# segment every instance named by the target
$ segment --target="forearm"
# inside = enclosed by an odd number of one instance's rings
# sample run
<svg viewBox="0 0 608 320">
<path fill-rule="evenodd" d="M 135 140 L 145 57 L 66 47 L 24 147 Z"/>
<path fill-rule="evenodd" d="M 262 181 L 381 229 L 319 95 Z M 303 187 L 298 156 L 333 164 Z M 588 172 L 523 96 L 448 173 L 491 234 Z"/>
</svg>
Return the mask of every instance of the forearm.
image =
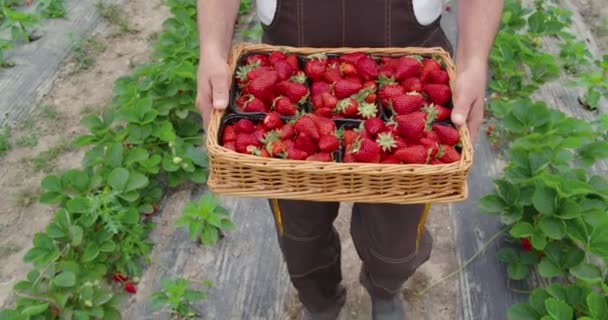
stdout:
<svg viewBox="0 0 608 320">
<path fill-rule="evenodd" d="M 459 68 L 466 69 L 469 65 L 482 63 L 486 65 L 500 22 L 504 0 L 459 0 L 458 6 L 458 38 L 456 59 Z"/>
<path fill-rule="evenodd" d="M 200 51 L 201 55 L 207 54 L 219 54 L 222 58 L 226 58 L 230 49 L 234 27 L 238 11 L 240 0 L 198 0 L 197 4 L 199 37 L 200 45 Z"/>
</svg>

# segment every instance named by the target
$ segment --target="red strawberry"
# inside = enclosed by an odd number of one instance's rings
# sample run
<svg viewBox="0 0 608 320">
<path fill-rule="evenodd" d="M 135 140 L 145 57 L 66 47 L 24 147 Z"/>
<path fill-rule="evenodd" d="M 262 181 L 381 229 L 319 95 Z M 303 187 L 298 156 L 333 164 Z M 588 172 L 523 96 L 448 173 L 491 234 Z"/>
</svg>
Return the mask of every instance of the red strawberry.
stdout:
<svg viewBox="0 0 608 320">
<path fill-rule="evenodd" d="M 295 123 L 295 128 L 297 132 L 304 133 L 315 141 L 319 141 L 320 135 L 317 126 L 312 117 L 308 116 L 303 116 L 297 119 Z"/>
<path fill-rule="evenodd" d="M 235 127 L 236 132 L 239 133 L 252 134 L 255 130 L 255 125 L 250 120 L 246 119 L 240 119 L 240 120 L 236 122 Z"/>
<path fill-rule="evenodd" d="M 356 162 L 356 161 L 352 152 L 353 146 L 353 144 L 347 144 L 345 149 L 345 153 L 343 159 L 342 159 L 344 163 L 352 163 Z"/>
<path fill-rule="evenodd" d="M 339 80 L 342 79 L 342 75 L 340 73 L 339 69 L 335 68 L 327 68 L 325 73 L 324 76 L 325 81 L 329 83 L 334 83 Z"/>
<path fill-rule="evenodd" d="M 277 73 L 278 79 L 278 81 L 281 81 L 289 79 L 294 73 L 295 71 L 291 65 L 285 60 L 278 60 L 280 61 L 276 61 L 273 65 L 274 69 Z"/>
<path fill-rule="evenodd" d="M 328 162 L 332 162 L 333 160 L 332 155 L 329 153 L 325 152 L 321 152 L 321 153 L 314 154 L 305 159 L 308 161 L 315 161 Z"/>
<path fill-rule="evenodd" d="M 321 94 L 321 96 L 323 101 L 323 105 L 325 108 L 329 108 L 331 110 L 335 109 L 338 103 L 338 99 L 333 95 L 329 92 L 325 92 Z"/>
<path fill-rule="evenodd" d="M 269 152 L 265 149 L 261 149 L 259 152 L 259 156 L 262 157 L 267 158 L 271 158 L 271 156 Z"/>
<path fill-rule="evenodd" d="M 415 77 L 410 77 L 412 78 L 407 78 L 403 80 L 400 84 L 404 89 L 407 92 L 422 92 L 423 88 L 423 85 L 419 78 Z"/>
<path fill-rule="evenodd" d="M 339 99 L 343 99 L 349 97 L 354 94 L 358 93 L 363 87 L 362 84 L 360 84 L 346 80 L 347 79 L 342 79 L 338 81 L 337 81 L 334 86 L 334 90 L 335 96 Z"/>
<path fill-rule="evenodd" d="M 328 152 L 330 153 L 338 150 L 340 145 L 338 138 L 334 135 L 330 135 L 322 135 L 320 139 L 319 140 L 319 150 L 323 152 Z"/>
<path fill-rule="evenodd" d="M 317 127 L 320 136 L 327 135 L 332 135 L 336 132 L 336 127 L 335 123 L 331 120 L 325 117 L 311 116 L 313 119 Z"/>
<path fill-rule="evenodd" d="M 282 140 L 283 143 L 288 151 L 294 148 L 294 144 L 293 140 Z"/>
<path fill-rule="evenodd" d="M 283 52 L 279 51 L 275 51 L 271 53 L 268 58 L 270 64 L 273 65 L 278 61 L 284 60 L 286 59 L 286 55 Z"/>
<path fill-rule="evenodd" d="M 423 106 L 425 102 L 423 96 L 417 93 L 410 93 L 406 94 L 401 94 L 394 97 L 388 102 L 394 112 L 399 115 L 408 114 L 420 110 Z"/>
<path fill-rule="evenodd" d="M 459 161 L 461 156 L 458 152 L 453 146 L 445 145 L 441 145 L 440 150 L 438 155 L 438 159 L 444 163 L 450 163 L 457 162 Z"/>
<path fill-rule="evenodd" d="M 433 131 L 435 131 L 439 137 L 441 142 L 444 144 L 452 146 L 456 145 L 460 140 L 460 136 L 459 132 L 455 129 L 451 127 L 443 125 L 439 125 L 437 124 L 432 126 Z"/>
<path fill-rule="evenodd" d="M 303 103 L 308 94 L 308 88 L 303 84 L 297 83 L 289 81 L 282 81 L 277 84 L 277 90 L 282 94 L 286 96 L 294 103 Z"/>
<path fill-rule="evenodd" d="M 266 116 L 263 121 L 263 124 L 265 128 L 269 131 L 282 128 L 283 124 L 283 122 L 280 117 L 279 113 L 275 112 L 271 112 L 266 115 Z"/>
<path fill-rule="evenodd" d="M 269 71 L 264 73 L 258 77 L 250 81 L 248 85 L 249 89 L 249 92 L 259 99 L 269 103 L 273 101 L 274 95 L 274 87 L 278 79 L 277 71 Z"/>
<path fill-rule="evenodd" d="M 421 69 L 420 74 L 420 78 L 423 83 L 427 83 L 430 79 L 430 76 L 431 72 L 435 71 L 440 70 L 442 69 L 440 65 L 436 60 L 427 58 L 422 61 Z"/>
<path fill-rule="evenodd" d="M 344 145 L 350 145 L 354 143 L 357 138 L 358 138 L 359 134 L 353 130 L 348 129 L 350 130 L 345 130 L 342 137 Z"/>
<path fill-rule="evenodd" d="M 396 149 L 400 149 L 406 147 L 408 145 L 406 139 L 400 136 L 394 136 L 394 137 L 396 144 Z"/>
<path fill-rule="evenodd" d="M 323 98 L 321 94 L 316 94 L 318 95 L 313 95 L 312 100 L 311 98 L 312 104 L 315 110 L 317 109 L 324 108 L 324 103 Z"/>
<path fill-rule="evenodd" d="M 228 149 L 234 151 L 236 151 L 236 143 L 235 141 L 232 141 L 224 143 L 223 147 L 227 148 Z"/>
<path fill-rule="evenodd" d="M 373 94 L 370 94 L 363 100 L 368 103 L 372 103 L 372 104 L 376 102 L 377 98 L 377 95 L 372 93 Z"/>
<path fill-rule="evenodd" d="M 281 97 L 276 100 L 275 101 L 274 106 L 274 110 L 280 114 L 284 116 L 295 116 L 298 110 L 296 106 L 289 98 L 285 97 Z"/>
<path fill-rule="evenodd" d="M 266 112 L 269 110 L 268 109 L 263 101 L 259 99 L 252 96 L 252 99 L 245 103 L 244 107 L 241 111 L 248 113 L 261 113 Z"/>
<path fill-rule="evenodd" d="M 356 76 L 358 75 L 357 70 L 354 64 L 347 62 L 343 62 L 340 67 L 340 70 L 343 76 L 348 77 L 352 76 Z"/>
<path fill-rule="evenodd" d="M 236 103 L 237 109 L 242 111 L 247 103 L 254 97 L 252 96 L 247 94 L 243 94 L 237 98 Z"/>
<path fill-rule="evenodd" d="M 369 92 L 374 93 L 377 91 L 377 85 L 375 81 L 369 80 L 371 81 L 365 81 L 367 82 L 363 83 L 363 88 L 368 90 Z"/>
<path fill-rule="evenodd" d="M 439 150 L 439 143 L 438 143 L 435 141 L 425 138 L 421 138 L 420 140 L 420 144 L 424 146 L 427 150 L 430 150 L 430 155 L 431 159 L 434 159 L 436 156 Z"/>
<path fill-rule="evenodd" d="M 365 81 L 376 79 L 378 76 L 378 66 L 374 60 L 370 56 L 365 56 L 358 60 L 356 64 L 357 73 L 359 77 Z"/>
<path fill-rule="evenodd" d="M 384 152 L 391 152 L 395 149 L 397 148 L 397 144 L 392 134 L 390 133 L 380 133 L 377 138 L 376 141 L 380 146 Z"/>
<path fill-rule="evenodd" d="M 423 137 L 436 142 L 439 143 L 441 143 L 441 141 L 439 137 L 435 131 L 433 131 L 427 130 L 429 131 L 424 131 L 423 136 Z"/>
<path fill-rule="evenodd" d="M 427 150 L 424 146 L 420 145 L 413 145 L 397 150 L 394 155 L 402 162 L 408 164 L 426 164 L 428 156 Z"/>
<path fill-rule="evenodd" d="M 428 78 L 428 82 L 432 84 L 449 84 L 449 76 L 447 72 L 442 70 L 435 70 L 430 72 Z"/>
<path fill-rule="evenodd" d="M 387 104 L 394 97 L 398 95 L 403 94 L 405 93 L 404 88 L 399 85 L 395 84 L 391 84 L 383 87 L 379 90 L 379 94 L 378 95 L 382 103 Z"/>
<path fill-rule="evenodd" d="M 533 249 L 533 247 L 530 240 L 526 238 L 522 238 L 524 239 L 521 239 L 521 245 L 523 250 L 527 252 L 531 252 Z"/>
<path fill-rule="evenodd" d="M 359 105 L 357 101 L 355 99 L 351 98 L 346 98 L 346 99 L 339 101 L 337 108 L 340 113 L 346 118 L 353 118 L 357 117 L 359 110 L 358 112 Z"/>
<path fill-rule="evenodd" d="M 398 131 L 400 135 L 404 138 L 409 141 L 416 142 L 421 138 L 426 126 L 425 119 L 414 113 L 409 114 L 396 116 L 396 120 L 398 124 Z"/>
<path fill-rule="evenodd" d="M 398 60 L 399 61 L 394 73 L 394 77 L 396 81 L 400 81 L 410 77 L 415 77 L 419 75 L 420 69 L 420 62 L 414 58 L 408 57 L 403 57 Z"/>
<path fill-rule="evenodd" d="M 381 119 L 377 118 L 371 118 L 364 121 L 364 127 L 365 129 L 371 137 L 374 137 L 379 133 L 385 129 L 385 125 L 383 121 Z"/>
<path fill-rule="evenodd" d="M 249 146 L 258 147 L 260 144 L 259 139 L 255 136 L 252 134 L 239 134 L 237 137 L 236 143 L 235 148 L 236 146 L 236 151 L 240 153 L 248 153 L 247 151 Z"/>
<path fill-rule="evenodd" d="M 348 81 L 354 83 L 358 84 L 363 85 L 363 80 L 361 78 L 357 77 L 344 77 L 343 79 Z"/>
<path fill-rule="evenodd" d="M 129 293 L 132 294 L 136 294 L 137 292 L 136 288 L 134 284 L 130 282 L 126 282 L 128 283 L 125 283 L 124 290 Z"/>
<path fill-rule="evenodd" d="M 264 55 L 258 54 L 260 55 L 253 55 L 246 57 L 244 63 L 245 65 L 249 65 L 253 64 L 257 62 L 261 66 L 268 66 L 268 57 Z"/>
<path fill-rule="evenodd" d="M 294 71 L 298 71 L 300 68 L 298 59 L 296 55 L 290 55 L 286 57 L 286 62 L 290 64 L 292 67 Z"/>
<path fill-rule="evenodd" d="M 258 141 L 263 141 L 267 133 L 266 129 L 261 125 L 256 128 L 256 129 L 251 135 Z"/>
<path fill-rule="evenodd" d="M 436 121 L 440 122 L 449 120 L 451 117 L 451 110 L 442 106 L 433 104 L 431 104 L 423 108 L 423 112 L 427 113 L 427 117 L 432 116 L 434 120 L 432 121 Z"/>
<path fill-rule="evenodd" d="M 324 92 L 329 92 L 331 91 L 331 87 L 327 82 L 321 81 L 317 81 L 319 82 L 314 82 L 311 87 L 311 94 L 314 96 L 318 95 Z"/>
<path fill-rule="evenodd" d="M 321 81 L 324 79 L 324 75 L 328 65 L 328 61 L 326 56 L 321 54 L 314 55 L 308 56 L 310 60 L 306 63 L 305 68 L 305 72 L 308 77 L 314 81 Z"/>
<path fill-rule="evenodd" d="M 361 58 L 366 57 L 366 54 L 362 52 L 353 52 L 355 53 L 350 53 L 344 54 L 339 57 L 340 61 L 345 62 L 352 63 L 350 64 L 356 65 L 356 64 Z"/>
<path fill-rule="evenodd" d="M 429 84 L 424 86 L 423 90 L 427 95 L 432 103 L 440 105 L 444 105 L 448 103 L 451 99 L 451 92 L 450 88 L 446 85 L 438 84 Z"/>
<path fill-rule="evenodd" d="M 393 79 L 394 75 L 394 69 L 392 66 L 388 65 L 383 65 L 379 70 L 379 75 L 384 77 L 387 78 Z"/>
<path fill-rule="evenodd" d="M 364 138 L 354 143 L 352 151 L 354 157 L 357 162 L 370 163 L 378 163 L 381 161 L 381 157 L 382 151 L 380 145 L 376 142 L 368 138 Z"/>
<path fill-rule="evenodd" d="M 224 128 L 222 136 L 222 141 L 224 145 L 227 142 L 236 141 L 237 133 L 234 125 L 229 125 Z"/>
<path fill-rule="evenodd" d="M 287 151 L 287 149 L 285 145 L 282 141 L 274 141 L 270 142 L 267 148 L 267 150 L 272 157 L 282 157 Z"/>
<path fill-rule="evenodd" d="M 381 57 L 380 58 L 380 63 L 383 65 L 391 65 L 393 62 L 394 58 L 392 57 L 387 56 L 383 56 Z"/>
<path fill-rule="evenodd" d="M 116 282 L 120 282 L 122 283 L 127 281 L 128 279 L 128 277 L 123 275 L 120 273 L 115 273 L 112 278 L 113 281 Z"/>
<path fill-rule="evenodd" d="M 246 73 L 247 80 L 250 81 L 256 79 L 265 74 L 271 71 L 273 71 L 272 68 L 268 67 L 260 67 L 255 69 L 254 69 Z"/>
<path fill-rule="evenodd" d="M 319 117 L 330 118 L 333 116 L 332 109 L 324 107 L 320 108 L 319 108 L 313 111 L 313 114 L 319 116 Z"/>
<path fill-rule="evenodd" d="M 287 159 L 292 160 L 306 160 L 309 155 L 304 151 L 296 149 L 297 148 L 290 148 L 292 149 L 288 149 L 287 155 Z"/>
<path fill-rule="evenodd" d="M 307 135 L 303 132 L 300 132 L 296 138 L 294 142 L 294 148 L 301 150 L 305 152 L 309 155 L 313 154 L 316 150 L 317 148 L 317 144 Z"/>
<path fill-rule="evenodd" d="M 396 155 L 392 154 L 390 155 L 388 155 L 385 159 L 380 162 L 383 164 L 401 164 L 401 162 L 397 157 Z"/>
<path fill-rule="evenodd" d="M 443 162 L 438 159 L 431 159 L 429 163 L 429 164 L 434 165 L 439 165 L 444 164 Z"/>
<path fill-rule="evenodd" d="M 287 125 L 284 125 L 281 131 L 281 134 L 280 139 L 283 140 L 290 140 L 294 138 L 296 134 L 295 128 L 294 125 L 290 124 L 285 124 Z"/>
</svg>

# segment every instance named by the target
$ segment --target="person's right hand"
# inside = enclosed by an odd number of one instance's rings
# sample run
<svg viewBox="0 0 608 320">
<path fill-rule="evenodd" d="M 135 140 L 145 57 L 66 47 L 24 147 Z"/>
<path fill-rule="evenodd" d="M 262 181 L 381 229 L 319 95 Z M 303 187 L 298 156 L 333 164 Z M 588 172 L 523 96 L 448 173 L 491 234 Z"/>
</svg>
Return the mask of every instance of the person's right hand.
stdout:
<svg viewBox="0 0 608 320">
<path fill-rule="evenodd" d="M 220 53 L 201 53 L 198 69 L 197 80 L 197 89 L 196 104 L 202 116 L 205 130 L 207 129 L 213 109 L 225 109 L 228 104 L 229 86 L 231 77 L 230 70 L 225 57 L 222 57 Z"/>
</svg>

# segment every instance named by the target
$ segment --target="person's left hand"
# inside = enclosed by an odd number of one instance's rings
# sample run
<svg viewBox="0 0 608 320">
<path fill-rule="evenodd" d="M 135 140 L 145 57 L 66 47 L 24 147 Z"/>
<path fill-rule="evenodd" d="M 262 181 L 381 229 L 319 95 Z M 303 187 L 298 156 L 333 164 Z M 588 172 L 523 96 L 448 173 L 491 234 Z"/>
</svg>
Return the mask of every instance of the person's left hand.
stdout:
<svg viewBox="0 0 608 320">
<path fill-rule="evenodd" d="M 487 80 L 487 64 L 480 61 L 475 63 L 470 63 L 461 69 L 457 68 L 455 91 L 453 94 L 454 100 L 454 108 L 452 114 L 452 121 L 456 126 L 467 125 L 469 130 L 472 144 L 474 145 L 478 135 L 484 116 L 484 109 Z"/>
</svg>

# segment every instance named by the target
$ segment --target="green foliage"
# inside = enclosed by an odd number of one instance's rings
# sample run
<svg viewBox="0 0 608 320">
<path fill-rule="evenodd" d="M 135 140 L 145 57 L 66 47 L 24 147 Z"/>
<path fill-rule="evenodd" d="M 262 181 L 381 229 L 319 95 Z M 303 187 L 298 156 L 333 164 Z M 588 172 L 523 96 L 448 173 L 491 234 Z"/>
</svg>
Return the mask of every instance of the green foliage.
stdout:
<svg viewBox="0 0 608 320">
<path fill-rule="evenodd" d="M 176 227 L 183 227 L 188 229 L 189 235 L 192 241 L 200 237 L 201 244 L 208 245 L 216 244 L 220 237 L 221 231 L 234 229 L 234 226 L 230 219 L 230 216 L 227 210 L 220 206 L 219 202 L 216 198 L 209 194 L 204 194 L 197 203 L 189 203 L 185 208 L 181 217 L 176 222 Z"/>
<path fill-rule="evenodd" d="M 36 0 L 37 11 L 43 16 L 49 18 L 63 18 L 66 16 L 66 12 L 64 0 Z"/>
<path fill-rule="evenodd" d="M 193 318 L 201 316 L 192 308 L 191 304 L 196 301 L 205 300 L 207 297 L 207 293 L 197 290 L 189 289 L 190 285 L 189 281 L 181 278 L 176 279 L 162 278 L 161 283 L 162 287 L 161 291 L 153 293 L 151 297 L 153 309 L 158 310 L 165 308 L 169 308 L 170 312 L 179 315 L 184 318 Z M 211 286 L 211 282 L 206 282 L 205 284 L 206 288 Z"/>
<path fill-rule="evenodd" d="M 246 15 L 251 12 L 251 4 L 252 6 L 251 0 L 240 0 L 239 13 L 239 15 Z"/>
<path fill-rule="evenodd" d="M 9 139 L 10 133 L 9 129 L 1 129 L 0 127 L 0 158 L 1 158 L 10 150 L 10 146 Z"/>
</svg>

